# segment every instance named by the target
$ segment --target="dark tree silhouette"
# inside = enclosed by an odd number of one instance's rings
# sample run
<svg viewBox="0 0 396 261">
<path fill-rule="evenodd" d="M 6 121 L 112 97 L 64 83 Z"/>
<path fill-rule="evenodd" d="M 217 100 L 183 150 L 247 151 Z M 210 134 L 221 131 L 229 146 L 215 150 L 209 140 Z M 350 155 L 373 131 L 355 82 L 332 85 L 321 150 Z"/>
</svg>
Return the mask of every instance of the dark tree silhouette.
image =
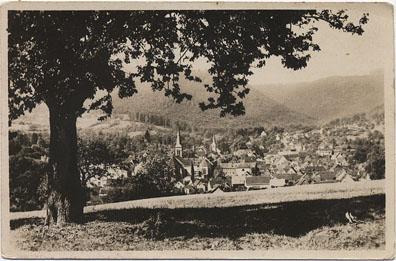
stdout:
<svg viewBox="0 0 396 261">
<path fill-rule="evenodd" d="M 150 130 L 146 130 L 145 135 L 144 133 L 144 138 L 146 142 L 150 143 L 151 141 L 151 137 L 149 131 Z"/>
<path fill-rule="evenodd" d="M 62 224 L 66 222 L 81 222 L 83 209 L 82 192 L 77 165 L 77 142 L 76 119 L 87 110 L 100 109 L 110 116 L 112 110 L 112 98 L 110 93 L 116 89 L 120 98 L 129 97 L 137 92 L 135 82 L 149 83 L 154 91 L 163 90 L 165 94 L 180 102 L 192 96 L 180 90 L 178 83 L 180 77 L 200 82 L 199 78 L 192 75 L 192 65 L 198 58 L 204 58 L 209 63 L 210 84 L 203 85 L 213 96 L 199 106 L 204 110 L 218 108 L 221 115 L 240 115 L 246 112 L 241 100 L 250 92 L 246 86 L 253 67 L 262 67 L 270 56 L 278 56 L 285 67 L 297 70 L 306 66 L 310 58 L 310 51 L 320 51 L 319 46 L 311 40 L 317 29 L 315 22 L 321 21 L 338 30 L 359 35 L 363 33 L 362 25 L 368 21 L 366 13 L 356 24 L 350 23 L 345 11 L 315 10 L 217 10 L 213 11 L 9 11 L 8 16 L 9 105 L 10 121 L 31 110 L 39 103 L 46 103 L 50 114 L 50 163 L 48 207 L 49 220 Z M 123 66 L 137 60 L 134 72 L 128 73 L 123 70 Z M 95 100 L 95 94 L 99 91 L 107 93 L 101 98 Z M 86 107 L 86 101 L 91 99 L 90 105 Z"/>
</svg>

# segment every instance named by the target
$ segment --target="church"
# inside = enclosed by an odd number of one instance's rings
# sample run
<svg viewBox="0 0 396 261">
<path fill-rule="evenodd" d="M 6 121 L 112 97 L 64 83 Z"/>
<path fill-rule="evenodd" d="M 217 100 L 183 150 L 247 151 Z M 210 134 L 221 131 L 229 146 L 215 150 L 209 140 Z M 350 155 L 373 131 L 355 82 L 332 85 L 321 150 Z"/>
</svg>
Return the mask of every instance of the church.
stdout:
<svg viewBox="0 0 396 261">
<path fill-rule="evenodd" d="M 213 173 L 216 166 L 216 162 L 211 161 L 206 155 L 206 150 L 205 153 L 201 153 L 196 157 L 191 158 L 187 158 L 183 157 L 183 147 L 181 143 L 180 131 L 177 132 L 176 143 L 174 149 L 174 160 L 176 176 L 181 179 L 187 183 L 193 183 L 197 180 L 203 180 L 207 181 L 213 177 Z M 211 153 L 220 153 L 220 149 L 219 151 L 214 137 L 213 135 L 212 143 L 209 149 Z"/>
</svg>

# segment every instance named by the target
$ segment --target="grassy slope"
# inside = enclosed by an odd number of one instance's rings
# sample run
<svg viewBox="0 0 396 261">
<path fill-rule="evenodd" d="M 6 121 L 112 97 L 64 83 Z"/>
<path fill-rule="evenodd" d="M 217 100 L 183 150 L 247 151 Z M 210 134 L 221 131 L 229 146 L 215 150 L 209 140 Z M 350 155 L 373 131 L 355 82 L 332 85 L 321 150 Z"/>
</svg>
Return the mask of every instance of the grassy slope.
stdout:
<svg viewBox="0 0 396 261">
<path fill-rule="evenodd" d="M 186 249 L 191 250 L 252 250 L 265 249 L 314 250 L 318 249 L 335 250 L 347 250 L 364 249 L 383 248 L 385 244 L 384 239 L 384 218 L 374 221 L 370 221 L 363 224 L 341 224 L 331 227 L 325 227 L 314 230 L 307 234 L 298 238 L 268 233 L 251 233 L 236 239 L 232 239 L 225 237 L 194 237 L 186 239 L 182 236 L 174 238 L 159 240 L 149 240 L 142 236 L 137 236 L 133 234 L 137 226 L 128 223 L 110 222 L 92 222 L 85 226 L 70 226 L 62 230 L 58 229 L 49 231 L 41 238 L 40 227 L 23 227 L 17 232 L 22 240 L 17 241 L 20 249 L 33 251 L 42 250 L 52 251 L 85 250 L 174 250 Z"/>
<path fill-rule="evenodd" d="M 384 180 L 376 180 L 374 181 L 365 181 L 349 183 L 335 183 L 323 184 L 305 185 L 244 192 L 230 192 L 219 194 L 202 194 L 178 196 L 154 198 L 113 203 L 85 207 L 84 213 L 92 213 L 100 211 L 140 208 L 201 208 L 231 207 L 264 204 L 270 204 L 297 201 L 305 201 L 323 199 L 338 199 L 384 194 Z M 18 219 L 38 217 L 45 217 L 45 211 L 32 211 L 30 212 L 15 212 L 11 213 L 11 219 Z"/>
<path fill-rule="evenodd" d="M 159 210 L 146 209 L 122 210 L 98 213 L 87 216 L 87 223 L 83 225 L 71 225 L 62 228 L 56 227 L 47 228 L 42 226 L 42 219 L 34 223 L 30 220 L 27 224 L 13 224 L 12 239 L 19 249 L 35 251 L 40 250 L 158 250 L 219 250 L 300 249 L 353 250 L 360 249 L 383 249 L 385 245 L 385 229 L 384 196 L 372 196 L 350 199 L 327 200 L 287 203 L 270 207 L 270 208 L 261 205 L 229 208 L 189 209 L 174 209 L 160 210 L 163 215 L 163 221 L 165 225 L 161 227 L 160 232 L 161 237 L 155 238 L 139 232 L 147 228 L 147 220 L 156 215 Z M 345 211 L 352 211 L 361 223 L 357 224 L 348 224 L 345 219 Z"/>
</svg>

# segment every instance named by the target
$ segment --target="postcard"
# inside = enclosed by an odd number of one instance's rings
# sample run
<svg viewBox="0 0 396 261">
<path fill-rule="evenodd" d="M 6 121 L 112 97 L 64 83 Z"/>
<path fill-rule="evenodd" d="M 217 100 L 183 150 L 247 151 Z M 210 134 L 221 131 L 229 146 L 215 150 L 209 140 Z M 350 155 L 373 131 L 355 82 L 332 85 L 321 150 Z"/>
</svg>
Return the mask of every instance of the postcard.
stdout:
<svg viewBox="0 0 396 261">
<path fill-rule="evenodd" d="M 394 259 L 395 233 L 395 158 L 394 27 L 393 6 L 387 3 L 361 2 L 308 2 L 163 2 L 12 2 L 1 6 L 1 93 L 1 179 L 2 215 L 1 253 L 4 258 L 47 258 L 245 259 L 344 259 Z"/>
</svg>

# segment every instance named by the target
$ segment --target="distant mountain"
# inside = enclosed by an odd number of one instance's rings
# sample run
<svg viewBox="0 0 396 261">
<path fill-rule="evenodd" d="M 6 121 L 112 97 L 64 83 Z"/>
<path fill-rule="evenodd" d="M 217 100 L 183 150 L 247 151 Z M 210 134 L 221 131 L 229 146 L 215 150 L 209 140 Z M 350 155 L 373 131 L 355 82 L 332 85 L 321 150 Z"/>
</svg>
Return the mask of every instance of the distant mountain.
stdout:
<svg viewBox="0 0 396 261">
<path fill-rule="evenodd" d="M 260 92 L 285 106 L 291 110 L 299 112 L 316 119 L 320 122 L 324 122 L 341 117 L 345 117 L 364 112 L 369 112 L 375 108 L 381 108 L 384 102 L 384 81 L 383 73 L 378 70 L 368 75 L 360 76 L 337 76 L 326 78 L 311 82 L 291 84 L 289 85 L 275 85 L 255 86 L 255 90 Z"/>
<path fill-rule="evenodd" d="M 181 89 L 193 96 L 192 101 L 184 101 L 179 104 L 175 102 L 170 98 L 164 96 L 163 93 L 153 92 L 150 87 L 140 88 L 138 93 L 132 97 L 127 99 L 113 98 L 114 110 L 115 114 L 135 113 L 137 112 L 141 113 L 159 115 L 166 117 L 173 121 L 181 121 L 186 122 L 191 126 L 209 128 L 239 128 L 255 126 L 283 126 L 293 124 L 304 124 L 308 125 L 313 123 L 315 120 L 305 115 L 294 111 L 267 97 L 262 93 L 256 90 L 252 90 L 243 101 L 246 108 L 246 115 L 236 117 L 230 116 L 220 118 L 219 114 L 219 110 L 213 110 L 201 111 L 198 104 L 202 101 L 206 101 L 209 96 L 201 83 L 197 83 L 180 81 Z"/>
<path fill-rule="evenodd" d="M 178 121 L 186 123 L 190 126 L 208 128 L 240 128 L 256 126 L 285 126 L 293 124 L 311 125 L 326 122 L 336 118 L 347 117 L 362 112 L 375 113 L 381 113 L 384 104 L 383 73 L 376 72 L 366 76 L 331 77 L 311 82 L 283 85 L 279 84 L 275 85 L 252 86 L 251 91 L 243 101 L 246 108 L 246 115 L 237 117 L 229 116 L 220 119 L 218 110 L 201 111 L 198 104 L 202 101 L 206 101 L 208 94 L 202 84 L 181 80 L 180 85 L 182 90 L 193 95 L 193 99 L 178 104 L 170 98 L 166 97 L 160 92 L 153 92 L 150 87 L 140 87 L 138 93 L 129 99 L 121 99 L 113 94 L 114 117 L 101 123 L 96 122 L 97 116 L 95 112 L 78 119 L 78 127 L 82 129 L 88 128 L 93 129 L 113 129 L 132 128 L 128 122 L 122 122 L 118 116 L 126 114 L 133 116 L 137 113 L 156 115 L 168 119 L 174 123 Z M 41 106 L 30 114 L 19 119 L 12 125 L 17 129 L 35 130 L 48 129 L 48 111 L 45 106 Z M 135 125 L 132 127 L 140 131 L 144 127 Z"/>
<path fill-rule="evenodd" d="M 120 99 L 117 95 L 113 95 L 113 102 L 114 108 L 112 117 L 102 122 L 96 121 L 101 114 L 101 111 L 94 111 L 78 119 L 77 124 L 78 129 L 82 131 L 87 130 L 100 130 L 105 132 L 122 131 L 126 131 L 139 133 L 143 130 L 147 128 L 146 124 L 133 122 L 136 113 L 159 116 L 170 121 L 174 127 L 176 122 L 190 127 L 207 128 L 242 128 L 258 126 L 263 126 L 267 127 L 276 126 L 284 126 L 292 124 L 297 124 L 310 125 L 314 123 L 313 119 L 302 114 L 293 111 L 253 89 L 247 97 L 243 100 L 246 108 L 246 115 L 236 117 L 230 116 L 220 118 L 219 110 L 208 110 L 203 112 L 199 107 L 199 102 L 204 101 L 209 97 L 202 84 L 180 81 L 181 89 L 191 94 L 194 98 L 190 101 L 184 101 L 179 104 L 170 98 L 164 96 L 162 92 L 153 92 L 150 87 L 140 87 L 139 92 L 132 97 L 127 99 Z M 29 131 L 49 131 L 49 120 L 48 110 L 45 105 L 41 105 L 30 113 L 13 122 L 11 129 Z M 125 119 L 124 114 L 128 114 L 130 120 Z"/>
</svg>

